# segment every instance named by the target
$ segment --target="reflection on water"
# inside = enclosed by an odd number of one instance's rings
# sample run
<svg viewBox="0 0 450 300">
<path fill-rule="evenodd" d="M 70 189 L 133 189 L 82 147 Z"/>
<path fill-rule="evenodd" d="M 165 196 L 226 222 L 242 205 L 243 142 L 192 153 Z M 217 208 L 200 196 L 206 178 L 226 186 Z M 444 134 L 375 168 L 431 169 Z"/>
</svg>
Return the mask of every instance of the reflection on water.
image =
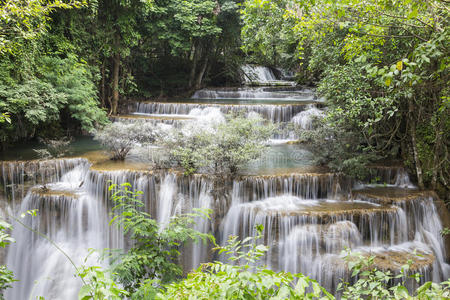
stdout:
<svg viewBox="0 0 450 300">
<path fill-rule="evenodd" d="M 31 142 L 20 144 L 6 150 L 7 151 L 0 152 L 0 160 L 27 160 L 40 159 L 34 149 L 44 149 L 45 145 L 36 141 L 31 141 Z M 64 156 L 69 157 L 81 156 L 84 152 L 93 151 L 102 149 L 100 143 L 96 141 L 91 137 L 87 136 L 74 137 L 74 141 L 70 145 L 69 152 Z"/>
<path fill-rule="evenodd" d="M 298 169 L 305 171 L 311 171 L 319 169 L 314 166 L 314 157 L 312 153 L 305 149 L 300 148 L 298 145 L 282 144 L 277 144 L 267 147 L 267 149 L 259 159 L 249 163 L 243 170 L 243 174 L 277 174 L 281 173 L 294 172 Z"/>
</svg>

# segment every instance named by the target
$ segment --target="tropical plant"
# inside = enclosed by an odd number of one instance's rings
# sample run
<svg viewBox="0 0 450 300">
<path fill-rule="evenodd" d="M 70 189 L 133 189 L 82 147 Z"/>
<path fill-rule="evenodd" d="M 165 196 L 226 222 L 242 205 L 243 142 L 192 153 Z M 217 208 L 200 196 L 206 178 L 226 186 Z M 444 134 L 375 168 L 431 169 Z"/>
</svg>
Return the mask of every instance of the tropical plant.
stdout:
<svg viewBox="0 0 450 300">
<path fill-rule="evenodd" d="M 6 265 L 0 265 L 0 299 L 3 300 L 4 298 L 3 293 L 6 289 L 11 288 L 11 284 L 16 280 L 12 271 L 9 270 Z M 8 233 L 12 228 L 11 224 L 7 223 L 4 219 L 0 219 L 0 248 L 4 248 L 12 242 L 14 242 L 14 240 Z"/>
<path fill-rule="evenodd" d="M 156 299 L 288 299 L 311 299 L 315 298 L 328 299 L 335 299 L 315 281 L 301 274 L 292 274 L 284 272 L 276 272 L 259 265 L 258 260 L 269 250 L 266 246 L 256 243 L 262 236 L 263 227 L 259 225 L 256 229 L 256 236 L 239 241 L 236 236 L 231 236 L 225 246 L 216 248 L 219 254 L 228 255 L 231 262 L 238 262 L 240 265 L 227 264 L 220 262 L 207 263 L 203 264 L 195 271 L 189 274 L 186 279 L 166 286 L 164 290 L 157 294 Z"/>
<path fill-rule="evenodd" d="M 78 267 L 78 271 L 76 275 L 80 277 L 84 283 L 79 292 L 78 299 L 81 300 L 119 300 L 124 298 L 129 295 L 128 292 L 120 288 L 113 280 L 108 272 L 104 271 L 101 267 L 97 266 L 86 266 L 87 258 L 86 258 L 84 263 L 86 264 Z"/>
<path fill-rule="evenodd" d="M 290 1 L 272 1 L 246 0 L 243 4 L 241 13 L 244 26 L 241 31 L 241 37 L 243 42 L 242 49 L 247 54 L 247 58 L 250 62 L 277 67 L 293 68 L 297 68 L 298 64 L 298 57 L 296 49 L 301 37 L 295 34 L 293 28 L 295 24 L 295 18 L 285 12 L 290 6 Z"/>
<path fill-rule="evenodd" d="M 448 191 L 449 173 L 448 152 L 444 143 L 448 125 L 448 57 L 448 29 L 449 11 L 447 3 L 440 1 L 330 1 L 304 1 L 298 0 L 285 12 L 298 20 L 294 28 L 303 38 L 300 42 L 301 57 L 310 53 L 312 57 L 303 59 L 319 74 L 319 90 L 326 95 L 330 107 L 330 123 L 343 124 L 347 125 L 346 130 L 360 136 L 364 141 L 362 147 L 372 147 L 371 151 L 379 155 L 397 158 L 401 157 L 416 175 L 418 187 L 423 188 L 427 185 Z M 356 76 L 357 81 L 350 82 Z M 339 83 L 350 83 L 345 86 Z"/>
<path fill-rule="evenodd" d="M 131 294 L 140 289 L 142 285 L 157 279 L 162 283 L 167 283 L 179 278 L 182 274 L 181 266 L 177 263 L 180 254 L 179 250 L 185 242 L 200 239 L 205 242 L 210 241 L 214 242 L 213 237 L 208 234 L 198 232 L 192 228 L 196 217 L 202 216 L 206 218 L 210 212 L 188 214 L 172 218 L 166 227 L 161 228 L 157 221 L 144 211 L 145 207 L 140 197 L 142 192 L 132 190 L 129 182 L 121 185 L 112 184 L 109 189 L 112 193 L 111 198 L 115 205 L 112 211 L 116 214 L 110 222 L 119 226 L 130 239 L 133 245 L 129 251 L 119 254 L 115 250 L 109 254 L 112 264 L 112 271 L 117 282 L 121 285 Z"/>
<path fill-rule="evenodd" d="M 356 252 L 351 252 L 347 249 L 345 253 L 345 258 L 352 276 L 356 279 L 353 283 L 343 282 L 339 284 L 338 289 L 342 294 L 342 300 L 353 299 L 357 300 L 364 299 L 447 299 L 450 295 L 450 281 L 447 280 L 439 284 L 431 282 L 427 282 L 416 289 L 412 296 L 405 286 L 405 280 L 409 278 L 420 283 L 420 274 L 416 273 L 411 274 L 410 269 L 413 263 L 410 259 L 401 268 L 400 273 L 394 274 L 389 271 L 379 270 L 374 264 L 375 256 L 369 256 Z M 393 280 L 397 280 L 398 284 L 392 284 Z"/>
<path fill-rule="evenodd" d="M 37 1 L 28 0 L 24 1 L 10 0 L 3 1 L 0 7 L 0 54 L 17 51 L 23 41 L 34 38 L 46 30 L 49 19 L 49 15 L 57 9 L 67 9 L 79 7 L 86 3 L 83 1 Z"/>
</svg>

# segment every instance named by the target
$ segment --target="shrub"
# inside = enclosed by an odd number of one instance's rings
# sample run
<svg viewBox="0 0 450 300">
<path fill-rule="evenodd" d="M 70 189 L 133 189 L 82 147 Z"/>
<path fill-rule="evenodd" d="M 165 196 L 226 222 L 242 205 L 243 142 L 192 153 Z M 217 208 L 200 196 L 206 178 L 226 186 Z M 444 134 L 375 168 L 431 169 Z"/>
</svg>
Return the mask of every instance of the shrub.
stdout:
<svg viewBox="0 0 450 300">
<path fill-rule="evenodd" d="M 171 149 L 171 153 L 176 162 L 184 168 L 185 174 L 190 174 L 202 168 L 215 174 L 236 174 L 245 163 L 258 158 L 266 147 L 267 140 L 271 137 L 274 132 L 275 128 L 272 124 L 265 124 L 262 126 L 263 119 L 259 117 L 254 118 L 234 117 L 228 114 L 226 122 L 213 124 L 208 127 L 199 128 L 192 130 L 186 130 L 186 128 L 177 129 L 173 129 L 169 137 L 162 142 L 169 149 Z"/>
<path fill-rule="evenodd" d="M 229 260 L 244 263 L 240 265 L 225 264 L 221 262 L 206 263 L 201 265 L 197 270 L 189 274 L 186 279 L 166 286 L 167 290 L 159 293 L 155 299 L 312 299 L 316 297 L 324 297 L 321 299 L 334 299 L 334 297 L 325 290 L 315 281 L 301 274 L 292 274 L 284 272 L 276 272 L 254 264 L 263 256 L 268 249 L 265 245 L 256 245 L 257 240 L 262 237 L 262 226 L 257 226 L 257 236 L 253 238 L 248 238 L 243 241 L 238 241 L 236 236 L 231 236 L 226 246 L 216 248 L 218 252 L 230 255 Z"/>
<path fill-rule="evenodd" d="M 56 140 L 50 139 L 40 139 L 41 143 L 45 144 L 46 148 L 44 149 L 34 149 L 34 150 L 38 155 L 41 158 L 55 158 L 64 156 L 69 151 L 69 147 L 72 140 L 71 138 L 64 137 Z"/>
<path fill-rule="evenodd" d="M 115 205 L 113 209 L 115 215 L 111 222 L 117 224 L 131 240 L 133 247 L 123 254 L 119 254 L 115 251 L 111 252 L 112 270 L 116 280 L 130 293 L 134 293 L 138 289 L 146 282 L 158 279 L 161 283 L 167 283 L 179 278 L 182 274 L 181 266 L 177 263 L 180 254 L 179 247 L 188 241 L 200 239 L 205 242 L 209 240 L 214 242 L 214 238 L 210 235 L 198 232 L 192 228 L 196 217 L 202 216 L 206 218 L 210 212 L 196 213 L 173 217 L 168 225 L 162 229 L 155 219 L 152 219 L 150 215 L 144 211 L 144 204 L 139 198 L 142 192 L 132 190 L 129 182 L 121 185 L 111 185 L 108 190 L 113 192 L 111 197 Z"/>
<path fill-rule="evenodd" d="M 154 126 L 147 122 L 139 122 L 127 124 L 119 122 L 115 122 L 107 125 L 102 129 L 97 131 L 94 138 L 99 141 L 104 146 L 112 153 L 111 158 L 113 160 L 124 160 L 131 149 L 139 144 L 141 145 L 153 142 L 156 136 L 156 131 Z"/>
</svg>

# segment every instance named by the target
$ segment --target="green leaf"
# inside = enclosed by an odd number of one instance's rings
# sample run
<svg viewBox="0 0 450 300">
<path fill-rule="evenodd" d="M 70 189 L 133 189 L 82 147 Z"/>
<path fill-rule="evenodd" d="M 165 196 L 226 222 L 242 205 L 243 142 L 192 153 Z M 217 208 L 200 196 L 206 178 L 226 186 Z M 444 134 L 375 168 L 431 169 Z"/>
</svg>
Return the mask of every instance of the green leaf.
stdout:
<svg viewBox="0 0 450 300">
<path fill-rule="evenodd" d="M 414 9 L 409 13 L 407 17 L 409 18 L 407 19 L 412 19 L 417 17 L 418 15 L 418 9 L 416 8 Z"/>
<path fill-rule="evenodd" d="M 390 77 L 388 77 L 387 79 L 386 77 L 385 84 L 385 85 L 389 87 L 390 86 L 392 81 Z"/>
</svg>

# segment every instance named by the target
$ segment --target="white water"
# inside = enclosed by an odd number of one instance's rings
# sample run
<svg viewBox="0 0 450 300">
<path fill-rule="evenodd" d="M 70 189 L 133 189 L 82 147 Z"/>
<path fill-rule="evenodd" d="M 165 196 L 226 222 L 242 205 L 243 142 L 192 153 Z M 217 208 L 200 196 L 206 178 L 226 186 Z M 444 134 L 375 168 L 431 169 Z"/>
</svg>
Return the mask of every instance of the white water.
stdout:
<svg viewBox="0 0 450 300">
<path fill-rule="evenodd" d="M 251 85 L 295 85 L 295 82 L 291 81 L 285 81 L 277 79 L 273 72 L 270 68 L 262 66 L 247 65 L 242 66 L 242 71 L 244 75 L 244 83 Z"/>
<path fill-rule="evenodd" d="M 247 87 L 245 88 L 217 88 L 213 89 L 209 88 L 196 91 L 192 97 L 194 99 L 229 99 L 250 100 L 254 99 L 263 100 L 276 100 L 277 102 L 290 101 L 312 101 L 316 99 L 313 91 L 308 89 L 279 88 L 255 87 L 251 88 Z"/>
<path fill-rule="evenodd" d="M 78 187 L 85 179 L 87 166 L 78 166 L 62 177 L 60 182 L 46 185 L 52 189 L 74 193 L 75 197 L 61 195 L 41 196 L 33 192 L 29 192 L 22 202 L 20 212 L 38 208 L 38 217 L 28 216 L 22 221 L 28 226 L 46 235 L 53 241 L 79 266 L 83 263 L 83 259 L 88 256 L 88 249 L 102 249 L 108 246 L 104 230 L 108 217 L 102 204 L 94 198 L 82 187 Z M 14 230 L 12 234 L 16 239 L 16 243 L 12 244 L 8 252 L 7 264 L 20 281 L 13 284 L 13 288 L 6 291 L 6 299 L 33 299 L 41 295 L 47 299 L 75 299 L 81 285 L 80 279 L 72 276 L 77 272 L 62 253 L 46 240 L 14 221 Z"/>
<path fill-rule="evenodd" d="M 300 128 L 304 129 L 305 130 L 312 130 L 313 128 L 313 122 L 314 118 L 323 118 L 324 116 L 324 112 L 316 107 L 317 106 L 309 105 L 307 110 L 301 112 L 294 116 L 291 121 L 293 123 L 300 126 Z"/>
<path fill-rule="evenodd" d="M 399 258 L 418 250 L 419 254 L 431 255 L 432 261 L 426 261 L 418 255 L 417 260 L 420 265 L 421 261 L 426 265 L 416 270 L 423 276 L 422 281 L 429 280 L 440 282 L 450 275 L 449 265 L 445 263 L 445 249 L 440 232 L 442 228 L 436 208 L 431 197 L 419 197 L 415 200 L 401 201 L 393 205 L 385 204 L 373 198 L 364 198 L 353 201 L 345 201 L 320 199 L 319 195 L 323 195 L 331 193 L 313 193 L 290 189 L 294 184 L 280 178 L 264 178 L 259 181 L 235 182 L 231 206 L 222 222 L 221 242 L 224 243 L 230 235 L 236 235 L 242 238 L 255 235 L 255 225 L 260 224 L 265 225 L 264 242 L 271 247 L 263 262 L 275 270 L 283 270 L 295 273 L 300 272 L 318 280 L 326 288 L 334 292 L 340 279 L 350 280 L 341 252 L 348 247 L 351 251 L 386 256 L 397 254 Z M 400 187 L 411 184 L 403 175 L 403 170 L 399 168 L 396 175 L 392 176 Z M 391 267 L 399 271 L 401 266 L 392 261 Z M 322 187 L 329 190 L 332 185 L 326 185 Z M 309 186 L 312 182 L 303 186 Z M 290 178 L 296 180 L 300 178 Z"/>
<path fill-rule="evenodd" d="M 175 174 L 169 174 L 165 176 L 165 177 L 161 186 L 159 194 L 159 203 L 158 208 L 157 219 L 160 224 L 162 230 L 169 224 L 171 216 L 174 214 L 173 209 L 176 204 L 176 180 L 177 178 Z"/>
<path fill-rule="evenodd" d="M 401 257 L 416 250 L 427 255 L 432 254 L 436 259 L 419 270 L 425 280 L 442 281 L 450 276 L 449 266 L 445 262 L 446 252 L 440 232 L 442 225 L 432 198 L 426 197 L 386 204 L 381 199 L 361 196 L 351 201 L 351 189 L 381 186 L 414 189 L 405 170 L 401 167 L 376 168 L 373 174 L 363 182 L 355 183 L 332 173 L 292 173 L 269 176 L 243 176 L 224 186 L 219 195 L 213 193 L 213 182 L 205 176 L 180 176 L 170 172 L 110 171 L 91 171 L 85 159 L 63 159 L 41 162 L 1 163 L 4 192 L 21 211 L 36 208 L 40 210 L 37 217 L 28 217 L 24 220 L 28 225 L 45 233 L 69 254 L 79 266 L 90 248 L 102 249 L 106 247 L 124 249 L 129 248 L 129 243 L 118 229 L 108 226 L 109 213 L 112 206 L 107 189 L 110 181 L 117 184 L 128 182 L 136 189 L 143 191 L 142 199 L 146 209 L 164 228 L 173 216 L 190 212 L 197 208 L 214 209 L 212 219 L 195 218 L 195 229 L 205 233 L 213 233 L 223 244 L 232 233 L 241 237 L 253 236 L 255 224 L 263 224 L 265 228 L 264 242 L 272 247 L 263 262 L 274 269 L 305 273 L 333 291 L 341 279 L 349 276 L 340 253 L 345 247 L 361 252 L 388 256 L 397 253 Z M 45 240 L 15 223 L 13 235 L 18 242 L 9 249 L 7 263 L 20 281 L 6 295 L 8 300 L 27 299 L 31 296 L 44 296 L 48 299 L 76 299 L 81 282 L 73 276 L 75 270 L 63 255 Z M 322 113 L 316 106 L 296 105 L 253 104 L 237 105 L 213 103 L 138 103 L 137 113 L 160 117 L 172 116 L 191 119 L 164 123 L 168 120 L 151 120 L 165 130 L 182 123 L 185 130 L 192 131 L 224 122 L 224 114 L 231 112 L 246 113 L 248 118 L 262 117 L 277 122 L 297 123 L 304 130 L 312 129 L 312 117 L 321 117 Z M 212 260 L 208 246 L 203 244 L 192 244 L 185 247 L 182 260 L 186 270 L 196 268 L 201 262 Z M 57 195 L 41 195 L 31 191 L 32 186 L 43 183 L 52 190 L 61 190 L 67 192 Z M 251 98 L 256 89 L 246 89 L 239 96 Z M 294 153 L 294 160 L 304 159 L 305 153 Z M 278 158 L 267 156 L 268 165 Z M 88 263 L 99 264 L 93 256 Z"/>
<path fill-rule="evenodd" d="M 190 115 L 191 111 L 197 109 L 201 109 L 201 110 L 214 108 L 219 109 L 221 113 L 226 114 L 232 113 L 235 114 L 241 114 L 251 112 L 255 112 L 259 114 L 264 118 L 276 123 L 285 122 L 289 122 L 295 115 L 304 110 L 307 106 L 303 104 L 285 104 L 287 105 L 263 104 L 242 104 L 236 105 L 212 103 L 213 104 L 197 103 L 163 103 L 156 102 L 152 103 L 138 103 L 137 108 L 137 112 L 141 114 L 146 114 L 150 116 L 165 115 L 169 115 L 180 116 L 187 115 L 191 117 L 195 117 L 195 115 Z"/>
</svg>

